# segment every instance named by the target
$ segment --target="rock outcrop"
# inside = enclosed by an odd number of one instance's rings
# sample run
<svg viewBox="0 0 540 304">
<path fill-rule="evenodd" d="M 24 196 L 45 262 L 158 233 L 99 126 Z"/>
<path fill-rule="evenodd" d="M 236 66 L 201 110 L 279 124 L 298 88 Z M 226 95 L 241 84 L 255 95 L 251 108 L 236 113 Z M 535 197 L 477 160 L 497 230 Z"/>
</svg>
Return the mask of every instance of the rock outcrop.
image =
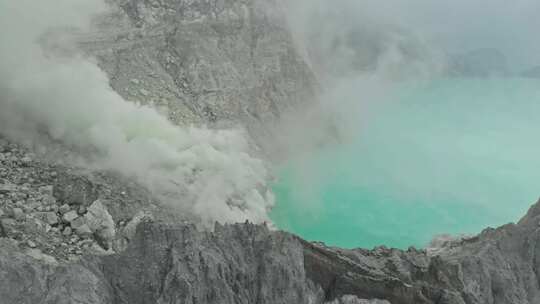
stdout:
<svg viewBox="0 0 540 304">
<path fill-rule="evenodd" d="M 364 250 L 345 250 L 325 247 L 315 244 L 304 243 L 305 253 L 305 264 L 307 276 L 326 290 L 327 297 L 335 298 L 345 294 L 352 294 L 364 298 L 378 298 L 385 299 L 395 304 L 404 303 L 526 303 L 540 303 L 538 262 L 540 229 L 540 202 L 537 202 L 519 223 L 511 224 L 495 229 L 487 229 L 477 236 L 448 242 L 434 255 L 411 248 L 405 251 L 381 247 L 372 251 Z"/>
<path fill-rule="evenodd" d="M 0 280 L 21 287 L 9 289 L 5 283 L 0 289 L 0 297 L 6 304 L 13 303 L 195 303 L 316 303 L 319 290 L 313 285 L 307 285 L 303 263 L 303 254 L 301 245 L 293 236 L 286 233 L 271 233 L 265 227 L 250 225 L 217 226 L 213 233 L 198 231 L 193 225 L 173 226 L 145 223 L 139 226 L 136 237 L 125 251 L 119 254 L 99 257 L 91 256 L 83 257 L 80 261 L 65 265 L 47 264 L 25 254 L 11 241 L 1 239 L 0 244 L 3 249 L 0 253 Z"/>
<path fill-rule="evenodd" d="M 126 250 L 111 255 L 97 256 L 89 254 L 76 261 L 61 263 L 43 254 L 21 250 L 16 241 L 5 238 L 0 240 L 0 281 L 12 283 L 0 286 L 0 297 L 6 304 L 17 303 L 164 303 L 333 303 L 451 304 L 514 303 L 532 304 L 540 302 L 540 289 L 538 285 L 538 270 L 540 205 L 539 201 L 519 223 L 486 230 L 477 236 L 447 243 L 437 255 L 430 255 L 424 250 L 410 249 L 406 251 L 381 247 L 373 250 L 345 250 L 307 242 L 285 232 L 272 232 L 265 227 L 249 224 L 217 225 L 214 232 L 201 232 L 191 225 L 174 225 L 152 222 L 143 222 L 138 226 L 136 234 Z"/>
</svg>

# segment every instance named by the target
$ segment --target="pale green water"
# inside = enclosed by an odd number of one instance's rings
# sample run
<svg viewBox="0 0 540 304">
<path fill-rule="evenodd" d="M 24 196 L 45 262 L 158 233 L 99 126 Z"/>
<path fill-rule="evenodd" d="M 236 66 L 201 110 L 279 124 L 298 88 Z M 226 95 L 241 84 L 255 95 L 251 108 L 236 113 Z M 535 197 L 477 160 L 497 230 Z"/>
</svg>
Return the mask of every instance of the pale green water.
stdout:
<svg viewBox="0 0 540 304">
<path fill-rule="evenodd" d="M 540 84 L 537 80 L 515 79 L 443 79 L 426 85 L 403 87 L 397 97 L 370 113 L 366 122 L 359 125 L 356 139 L 349 143 L 334 147 L 291 161 L 279 171 L 279 180 L 274 188 L 278 202 L 271 216 L 279 227 L 294 232 L 308 239 L 345 247 L 370 247 L 383 244 L 391 247 L 425 246 L 435 233 L 476 233 L 488 226 L 496 226 L 519 219 L 540 195 Z"/>
</svg>

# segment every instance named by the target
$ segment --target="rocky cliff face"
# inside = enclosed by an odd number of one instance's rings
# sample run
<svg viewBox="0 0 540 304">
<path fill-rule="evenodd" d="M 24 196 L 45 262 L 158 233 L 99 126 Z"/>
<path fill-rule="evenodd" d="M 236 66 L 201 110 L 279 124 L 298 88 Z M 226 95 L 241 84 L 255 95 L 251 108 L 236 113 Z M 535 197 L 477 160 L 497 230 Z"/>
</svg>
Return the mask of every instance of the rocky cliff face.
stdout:
<svg viewBox="0 0 540 304">
<path fill-rule="evenodd" d="M 290 235 L 283 233 L 270 233 L 263 227 L 244 225 L 217 227 L 215 233 L 200 233 L 192 226 L 169 226 L 161 224 L 144 224 L 139 226 L 136 239 L 123 254 L 98 257 L 88 256 L 75 263 L 68 265 L 43 264 L 23 254 L 9 241 L 3 240 L 1 244 L 4 249 L 0 259 L 2 281 L 22 284 L 10 289 L 5 283 L 0 293 L 5 303 L 268 303 L 314 303 L 317 296 L 315 287 L 306 285 L 300 244 Z"/>
<path fill-rule="evenodd" d="M 539 239 L 540 202 L 538 202 L 518 224 L 511 224 L 495 229 L 488 228 L 475 237 L 447 242 L 438 250 L 429 252 L 412 248 L 406 251 L 383 248 L 372 250 L 344 250 L 304 243 L 304 253 L 307 276 L 319 284 L 332 299 L 346 293 L 366 298 L 382 298 L 394 303 L 536 303 L 540 301 L 538 280 L 539 276 L 537 263 Z"/>
<path fill-rule="evenodd" d="M 79 38 L 80 43 L 87 52 L 98 58 L 99 64 L 109 75 L 111 86 L 126 99 L 151 104 L 166 111 L 170 119 L 179 124 L 200 123 L 224 125 L 241 123 L 253 132 L 264 132 L 266 123 L 273 121 L 285 112 L 293 108 L 308 104 L 314 100 L 317 84 L 312 72 L 294 46 L 282 6 L 275 0 L 133 0 L 129 1 L 113 0 L 116 11 L 99 19 L 96 33 Z"/>
</svg>

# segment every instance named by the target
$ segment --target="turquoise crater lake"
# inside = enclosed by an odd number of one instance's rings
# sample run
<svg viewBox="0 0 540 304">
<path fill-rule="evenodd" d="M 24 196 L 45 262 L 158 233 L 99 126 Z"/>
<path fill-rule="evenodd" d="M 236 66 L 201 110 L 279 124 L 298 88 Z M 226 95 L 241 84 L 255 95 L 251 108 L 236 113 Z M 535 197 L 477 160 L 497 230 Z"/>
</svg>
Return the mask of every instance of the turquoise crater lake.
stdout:
<svg viewBox="0 0 540 304">
<path fill-rule="evenodd" d="M 540 81 L 532 79 L 509 78 L 501 79 L 463 79 L 455 78 L 438 80 L 420 85 L 403 85 L 391 96 L 396 96 L 371 109 L 351 140 L 290 160 L 277 170 L 278 180 L 274 186 L 277 201 L 271 217 L 279 228 L 296 233 L 309 240 L 322 241 L 330 245 L 352 248 L 382 245 L 401 248 L 412 246 L 423 247 L 437 234 L 475 234 L 489 226 L 493 227 L 518 220 L 540 195 Z"/>
</svg>

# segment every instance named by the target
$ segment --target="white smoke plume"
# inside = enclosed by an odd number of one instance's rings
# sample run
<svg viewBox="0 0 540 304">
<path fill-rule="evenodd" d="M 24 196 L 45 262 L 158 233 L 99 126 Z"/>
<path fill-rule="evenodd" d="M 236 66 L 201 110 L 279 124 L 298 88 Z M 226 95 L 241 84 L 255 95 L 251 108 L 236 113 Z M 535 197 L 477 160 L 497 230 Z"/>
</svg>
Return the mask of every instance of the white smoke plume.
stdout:
<svg viewBox="0 0 540 304">
<path fill-rule="evenodd" d="M 284 134 L 277 146 L 288 146 L 294 155 L 302 145 L 309 147 L 307 153 L 313 152 L 311 141 L 318 143 L 321 136 L 326 131 L 325 121 L 330 121 L 342 141 L 354 137 L 371 116 L 372 109 L 393 98 L 397 88 L 403 82 L 423 84 L 442 77 L 463 72 L 461 64 L 470 65 L 467 70 L 483 69 L 486 65 L 492 68 L 500 66 L 510 75 L 517 75 L 526 70 L 540 65 L 540 40 L 530 38 L 536 36 L 536 29 L 540 27 L 540 2 L 532 0 L 519 0 L 512 2 L 501 0 L 483 0 L 473 1 L 459 0 L 446 2 L 427 0 L 410 1 L 406 0 L 379 1 L 375 0 L 297 0 L 283 2 L 287 7 L 288 19 L 298 46 L 317 75 L 324 90 L 320 98 L 320 107 L 316 110 L 331 118 L 326 120 L 296 115 L 291 119 L 292 123 L 280 123 L 278 134 Z"/>
<path fill-rule="evenodd" d="M 100 167 L 116 170 L 127 176 L 134 177 L 168 202 L 177 206 L 182 212 L 200 217 L 204 223 L 212 225 L 214 221 L 233 222 L 248 220 L 255 222 L 267 221 L 267 211 L 273 203 L 271 195 L 264 192 L 267 174 L 264 162 L 249 155 L 249 145 L 243 132 L 236 130 L 214 131 L 195 127 L 183 128 L 175 126 L 151 108 L 137 105 L 123 99 L 109 87 L 107 76 L 89 59 L 77 54 L 74 48 L 60 41 L 54 54 L 44 51 L 42 45 L 48 33 L 67 30 L 83 32 L 90 24 L 91 18 L 107 9 L 106 4 L 99 0 L 0 0 L 0 132 L 24 141 L 44 134 L 67 145 L 78 149 L 95 151 L 99 157 L 94 159 Z"/>
</svg>

